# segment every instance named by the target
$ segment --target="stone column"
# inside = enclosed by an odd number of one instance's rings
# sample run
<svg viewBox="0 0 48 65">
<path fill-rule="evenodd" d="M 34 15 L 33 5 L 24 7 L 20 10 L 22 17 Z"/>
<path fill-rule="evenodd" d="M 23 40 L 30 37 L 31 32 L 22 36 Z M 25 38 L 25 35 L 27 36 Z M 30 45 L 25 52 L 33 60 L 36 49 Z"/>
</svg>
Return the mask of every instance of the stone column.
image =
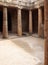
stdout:
<svg viewBox="0 0 48 65">
<path fill-rule="evenodd" d="M 48 0 L 44 0 L 44 30 L 45 42 L 45 50 L 44 48 L 45 52 L 45 59 L 44 57 L 45 61 L 44 65 L 48 65 Z"/>
<path fill-rule="evenodd" d="M 29 33 L 32 34 L 32 10 L 29 10 Z"/>
<path fill-rule="evenodd" d="M 18 35 L 21 36 L 22 36 L 22 22 L 21 13 L 21 9 L 18 9 L 18 18 L 17 16 L 18 20 L 17 18 L 18 22 L 17 20 L 18 26 Z"/>
<path fill-rule="evenodd" d="M 8 36 L 8 27 L 7 16 L 7 8 L 5 6 L 3 9 L 3 38 L 7 38 Z"/>
<path fill-rule="evenodd" d="M 40 38 L 41 34 L 42 30 L 41 30 L 42 18 L 42 9 L 40 8 L 38 8 L 38 35 Z"/>
</svg>

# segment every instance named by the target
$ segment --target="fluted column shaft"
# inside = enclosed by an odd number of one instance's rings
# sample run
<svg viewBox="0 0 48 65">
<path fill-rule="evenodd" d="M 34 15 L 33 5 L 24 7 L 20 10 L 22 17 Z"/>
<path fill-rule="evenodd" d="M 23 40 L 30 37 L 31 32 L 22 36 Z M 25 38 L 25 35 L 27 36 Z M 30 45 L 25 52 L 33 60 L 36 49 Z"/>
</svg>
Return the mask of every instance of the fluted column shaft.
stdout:
<svg viewBox="0 0 48 65">
<path fill-rule="evenodd" d="M 40 8 L 38 8 L 38 35 L 40 38 L 41 34 L 42 30 L 41 30 L 42 18 L 42 9 Z"/>
<path fill-rule="evenodd" d="M 32 33 L 32 10 L 29 10 L 29 33 Z"/>
<path fill-rule="evenodd" d="M 18 9 L 18 18 L 17 16 L 18 20 L 18 35 L 21 36 L 22 36 L 22 20 L 21 13 L 21 9 Z"/>
<path fill-rule="evenodd" d="M 7 38 L 8 36 L 8 27 L 7 16 L 7 8 L 5 6 L 3 9 L 3 38 Z"/>
</svg>

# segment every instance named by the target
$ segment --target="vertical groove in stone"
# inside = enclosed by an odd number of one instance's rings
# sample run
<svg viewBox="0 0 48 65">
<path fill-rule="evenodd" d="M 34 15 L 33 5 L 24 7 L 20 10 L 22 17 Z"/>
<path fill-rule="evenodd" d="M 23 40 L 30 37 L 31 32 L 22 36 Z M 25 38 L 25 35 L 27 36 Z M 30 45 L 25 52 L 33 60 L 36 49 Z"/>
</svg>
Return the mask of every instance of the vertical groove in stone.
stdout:
<svg viewBox="0 0 48 65">
<path fill-rule="evenodd" d="M 29 33 L 32 33 L 32 12 L 33 11 L 29 10 Z"/>
<path fill-rule="evenodd" d="M 41 30 L 42 18 L 42 9 L 40 8 L 38 8 L 38 35 L 40 38 L 41 34 Z"/>
<path fill-rule="evenodd" d="M 21 36 L 22 36 L 22 21 L 21 17 L 22 19 L 21 14 L 21 9 L 18 9 L 18 18 L 17 16 L 18 20 L 18 35 Z"/>
<path fill-rule="evenodd" d="M 44 22 L 44 31 L 45 43 L 45 56 L 44 61 L 45 61 L 44 65 L 48 65 L 48 0 L 44 0 L 44 19 L 45 17 Z"/>
<path fill-rule="evenodd" d="M 7 19 L 7 8 L 5 6 L 3 9 L 3 38 L 7 38 L 8 36 L 8 27 L 7 22 L 8 24 Z"/>
</svg>

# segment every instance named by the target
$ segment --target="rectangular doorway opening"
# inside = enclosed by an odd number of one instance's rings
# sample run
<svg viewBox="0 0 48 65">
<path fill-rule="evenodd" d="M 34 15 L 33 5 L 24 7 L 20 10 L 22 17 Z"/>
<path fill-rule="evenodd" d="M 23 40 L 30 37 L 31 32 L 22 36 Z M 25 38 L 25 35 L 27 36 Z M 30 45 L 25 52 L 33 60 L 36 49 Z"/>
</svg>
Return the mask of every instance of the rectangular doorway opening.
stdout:
<svg viewBox="0 0 48 65">
<path fill-rule="evenodd" d="M 8 8 L 8 26 L 9 38 L 13 38 L 17 36 L 17 9 L 15 8 Z"/>
<path fill-rule="evenodd" d="M 38 9 L 34 9 L 33 11 L 32 9 L 32 16 L 33 18 L 32 17 L 33 21 L 33 34 L 38 34 Z"/>
<path fill-rule="evenodd" d="M 12 23 L 11 18 L 11 14 L 8 10 L 8 32 L 11 33 L 12 29 Z"/>
<path fill-rule="evenodd" d="M 23 11 L 22 9 L 22 30 L 23 34 L 22 32 L 23 35 L 28 35 L 29 33 L 29 11 L 24 9 Z"/>
</svg>

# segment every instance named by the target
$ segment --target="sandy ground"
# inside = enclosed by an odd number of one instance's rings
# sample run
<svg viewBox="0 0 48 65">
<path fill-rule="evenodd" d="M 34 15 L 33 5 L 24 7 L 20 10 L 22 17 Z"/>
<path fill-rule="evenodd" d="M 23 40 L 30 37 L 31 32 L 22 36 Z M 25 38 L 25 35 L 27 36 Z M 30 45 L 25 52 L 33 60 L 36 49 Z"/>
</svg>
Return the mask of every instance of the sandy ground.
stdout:
<svg viewBox="0 0 48 65">
<path fill-rule="evenodd" d="M 26 37 L 16 38 L 6 40 L 4 39 L 5 40 L 0 40 L 0 65 L 43 65 L 44 61 L 43 63 L 44 57 L 44 40 L 40 38 L 36 38 L 31 36 L 30 37 Z"/>
</svg>

